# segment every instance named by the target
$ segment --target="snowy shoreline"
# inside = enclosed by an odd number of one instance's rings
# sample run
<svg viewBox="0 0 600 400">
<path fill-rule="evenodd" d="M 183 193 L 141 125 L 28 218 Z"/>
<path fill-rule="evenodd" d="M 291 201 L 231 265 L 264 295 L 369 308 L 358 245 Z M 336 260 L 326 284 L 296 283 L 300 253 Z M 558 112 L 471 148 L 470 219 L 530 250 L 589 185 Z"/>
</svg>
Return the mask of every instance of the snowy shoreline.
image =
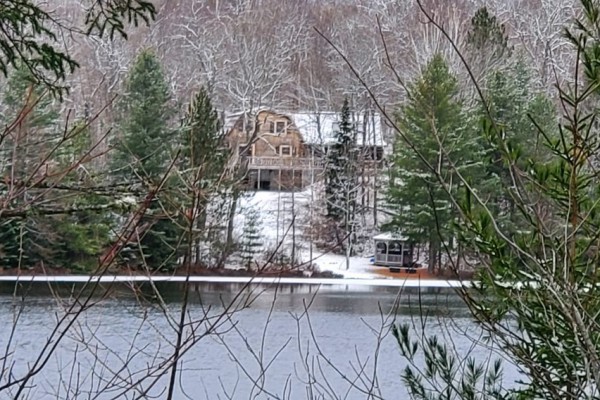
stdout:
<svg viewBox="0 0 600 400">
<path fill-rule="evenodd" d="M 366 279 L 362 278 L 303 278 L 281 277 L 239 277 L 217 276 L 168 276 L 142 276 L 116 275 L 94 276 L 77 275 L 47 276 L 23 276 L 0 276 L 0 282 L 75 283 L 97 282 L 104 283 L 162 282 L 167 283 L 183 283 L 187 280 L 192 283 L 235 283 L 270 284 L 328 285 L 383 286 L 387 287 L 426 288 L 449 288 L 470 287 L 473 283 L 469 281 L 447 280 L 422 280 L 409 278 L 405 279 L 373 278 Z"/>
</svg>

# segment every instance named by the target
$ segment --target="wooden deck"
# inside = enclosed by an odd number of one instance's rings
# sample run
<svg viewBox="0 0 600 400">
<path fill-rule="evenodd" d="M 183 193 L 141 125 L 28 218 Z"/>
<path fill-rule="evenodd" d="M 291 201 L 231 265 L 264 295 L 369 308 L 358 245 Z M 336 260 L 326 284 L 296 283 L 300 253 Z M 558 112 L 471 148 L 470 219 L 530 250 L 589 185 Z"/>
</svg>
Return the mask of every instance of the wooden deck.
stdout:
<svg viewBox="0 0 600 400">
<path fill-rule="evenodd" d="M 247 165 L 249 169 L 271 169 L 294 170 L 318 170 L 323 169 L 324 165 L 323 161 L 319 159 L 290 157 L 246 157 Z"/>
<path fill-rule="evenodd" d="M 318 158 L 279 157 L 242 156 L 241 158 L 248 168 L 249 169 L 270 169 L 293 170 L 323 170 L 325 166 L 325 160 Z M 368 171 L 374 171 L 382 168 L 382 162 L 367 161 L 363 161 L 362 166 Z"/>
</svg>

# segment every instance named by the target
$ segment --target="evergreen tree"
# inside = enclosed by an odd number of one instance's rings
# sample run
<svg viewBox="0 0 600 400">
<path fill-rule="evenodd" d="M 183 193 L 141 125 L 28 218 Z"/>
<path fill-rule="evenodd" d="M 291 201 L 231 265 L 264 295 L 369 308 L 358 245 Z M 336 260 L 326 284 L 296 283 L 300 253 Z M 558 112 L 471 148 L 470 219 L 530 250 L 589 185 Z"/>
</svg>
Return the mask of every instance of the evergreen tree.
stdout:
<svg viewBox="0 0 600 400">
<path fill-rule="evenodd" d="M 119 138 L 115 143 L 112 157 L 113 177 L 131 183 L 150 191 L 163 179 L 171 152 L 171 144 L 174 137 L 168 126 L 169 120 L 172 113 L 169 103 L 170 99 L 168 88 L 160 63 L 152 52 L 147 50 L 140 53 L 132 67 L 125 85 L 126 92 L 120 103 Z M 152 269 L 167 268 L 174 266 L 182 250 L 180 243 L 183 231 L 179 221 L 177 205 L 169 197 L 169 187 L 165 187 L 156 197 L 139 224 L 142 231 L 138 243 L 133 244 L 121 255 L 127 263 L 134 266 L 145 265 Z"/>
<path fill-rule="evenodd" d="M 263 245 L 261 238 L 261 226 L 258 212 L 254 209 L 251 209 L 247 211 L 241 242 L 241 250 L 242 262 L 246 269 L 252 269 L 252 263 L 256 260 L 256 256 L 260 251 Z"/>
<path fill-rule="evenodd" d="M 58 113 L 54 105 L 54 101 L 48 94 L 43 86 L 39 84 L 26 68 L 21 66 L 13 71 L 8 80 L 3 96 L 4 111 L 0 116 L 0 122 L 5 126 L 14 126 L 11 132 L 1 143 L 0 150 L 2 159 L 1 166 L 4 173 L 10 172 L 15 179 L 24 180 L 28 179 L 59 139 L 57 125 Z"/>
<path fill-rule="evenodd" d="M 518 231 L 506 229 L 498 220 L 486 198 L 471 190 L 456 198 L 461 218 L 457 226 L 458 240 L 476 255 L 477 270 L 474 284 L 457 291 L 466 303 L 484 338 L 486 348 L 498 349 L 500 357 L 519 369 L 519 380 L 502 375 L 500 360 L 491 365 L 488 359 L 477 360 L 459 353 L 454 345 L 427 334 L 425 326 L 419 326 L 414 335 L 418 340 L 409 340 L 409 324 L 393 330 L 408 365 L 401 377 L 413 398 L 428 399 L 597 399 L 600 392 L 600 332 L 597 327 L 600 312 L 599 281 L 600 194 L 597 169 L 592 159 L 600 150 L 600 142 L 596 123 L 600 69 L 600 54 L 597 41 L 600 30 L 600 5 L 595 1 L 582 0 L 575 21 L 562 32 L 572 50 L 575 68 L 570 79 L 556 84 L 556 97 L 561 99 L 561 118 L 557 129 L 543 134 L 541 139 L 551 155 L 542 161 L 527 157 L 525 151 L 508 144 L 506 129 L 488 120 L 481 126 L 493 147 L 516 178 L 511 186 L 498 185 L 515 203 L 514 212 L 522 226 Z M 525 108 L 516 111 L 525 115 Z"/>
<path fill-rule="evenodd" d="M 550 152 L 540 133 L 540 129 L 552 138 L 557 136 L 557 116 L 551 101 L 543 94 L 534 90 L 529 71 L 522 62 L 517 62 L 504 69 L 499 69 L 491 72 L 486 80 L 484 95 L 486 100 L 487 110 L 480 106 L 480 118 L 484 120 L 490 118 L 494 121 L 496 128 L 502 132 L 504 142 L 516 158 L 517 167 L 525 171 L 531 162 L 546 162 L 550 156 Z M 508 224 L 505 228 L 516 229 L 515 221 L 510 217 L 514 215 L 514 201 L 499 187 L 510 187 L 514 186 L 513 178 L 502 154 L 493 137 L 485 137 L 484 144 L 486 165 L 485 170 L 488 181 L 497 183 L 489 187 L 488 193 L 491 199 L 490 205 L 498 214 L 499 221 Z"/>
<path fill-rule="evenodd" d="M 114 224 L 110 217 L 108 206 L 110 200 L 105 196 L 92 193 L 77 193 L 67 200 L 70 207 L 82 209 L 78 211 L 50 217 L 56 233 L 52 245 L 54 252 L 53 260 L 55 265 L 68 266 L 73 269 L 88 270 L 96 266 L 98 257 L 109 242 L 110 234 Z M 60 170 L 66 171 L 79 162 L 88 152 L 92 145 L 91 132 L 83 121 L 75 124 L 68 134 L 67 139 L 60 147 L 57 159 Z M 63 177 L 62 184 L 74 187 L 80 186 L 84 187 L 93 184 L 93 176 L 89 175 L 90 171 L 85 171 L 75 168 Z"/>
<path fill-rule="evenodd" d="M 343 244 L 343 239 L 347 237 L 347 249 L 352 253 L 352 246 L 355 240 L 354 235 L 356 209 L 357 185 L 357 157 L 356 134 L 352 120 L 348 100 L 345 99 L 340 113 L 339 126 L 335 133 L 335 141 L 329 148 L 327 156 L 326 202 L 328 219 L 336 225 L 341 234 L 337 234 L 337 241 Z"/>
<path fill-rule="evenodd" d="M 471 27 L 467 34 L 466 45 L 469 57 L 471 62 L 470 65 L 477 77 L 481 77 L 488 69 L 502 60 L 508 59 L 512 53 L 512 49 L 509 45 L 508 38 L 504 24 L 500 24 L 495 16 L 488 11 L 485 6 L 478 9 L 471 20 Z"/>
<path fill-rule="evenodd" d="M 458 180 L 449 166 L 451 161 L 466 177 L 481 168 L 467 160 L 477 159 L 476 155 L 480 150 L 480 146 L 473 132 L 467 129 L 467 123 L 462 104 L 458 97 L 457 80 L 451 73 L 441 55 L 435 55 L 425 68 L 421 77 L 412 84 L 409 101 L 400 110 L 397 123 L 405 138 L 398 136 L 394 144 L 387 200 L 394 213 L 393 221 L 387 226 L 388 229 L 400 231 L 414 241 L 429 244 L 429 269 L 435 269 L 439 256 L 440 247 L 443 241 L 449 241 L 452 224 L 456 215 L 446 191 L 429 166 L 435 168 L 443 178 L 443 182 L 452 191 L 458 190 Z M 411 148 L 407 143 L 413 143 Z"/>
<path fill-rule="evenodd" d="M 129 73 L 125 86 L 125 94 L 119 104 L 119 130 L 112 154 L 112 164 L 115 177 L 129 182 L 148 183 L 155 183 L 162 179 L 166 165 L 170 155 L 170 145 L 174 134 L 168 129 L 168 122 L 172 114 L 169 91 L 160 63 L 152 52 L 146 50 L 139 54 Z"/>
<path fill-rule="evenodd" d="M 206 226 L 210 201 L 217 195 L 221 197 L 228 195 L 228 190 L 230 186 L 223 175 L 229 156 L 229 151 L 224 141 L 224 134 L 218 114 L 213 105 L 207 90 L 203 86 L 190 103 L 183 125 L 180 131 L 182 152 L 180 166 L 182 170 L 181 175 L 188 192 L 184 193 L 186 210 L 196 207 L 195 220 L 189 222 L 193 225 L 191 242 L 196 249 L 195 260 L 200 263 L 200 242 L 209 238 L 208 231 Z M 212 211 L 223 212 L 222 209 Z"/>
<path fill-rule="evenodd" d="M 3 176 L 10 177 L 18 191 L 13 197 L 9 206 L 14 208 L 24 206 L 32 198 L 40 194 L 39 190 L 28 188 L 31 179 L 43 169 L 43 163 L 49 155 L 59 139 L 57 128 L 58 114 L 53 104 L 53 100 L 26 68 L 21 66 L 12 72 L 8 80 L 1 103 L 4 109 L 0 117 L 0 124 L 13 127 L 0 144 L 0 165 Z M 48 248 L 46 240 L 53 235 L 48 229 L 53 225 L 42 224 L 41 218 L 36 219 L 30 215 L 24 218 L 6 218 L 0 212 L 0 242 L 2 242 L 2 265 L 8 267 L 29 266 L 42 260 Z M 22 187 L 19 182 L 26 183 Z"/>
</svg>

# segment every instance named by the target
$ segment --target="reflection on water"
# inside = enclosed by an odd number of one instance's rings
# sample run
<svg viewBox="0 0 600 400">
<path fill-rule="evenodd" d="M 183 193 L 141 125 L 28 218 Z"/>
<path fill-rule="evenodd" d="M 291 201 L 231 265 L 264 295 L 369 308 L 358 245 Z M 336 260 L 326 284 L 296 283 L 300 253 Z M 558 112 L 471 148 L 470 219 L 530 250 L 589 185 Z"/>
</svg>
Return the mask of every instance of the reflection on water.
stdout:
<svg viewBox="0 0 600 400">
<path fill-rule="evenodd" d="M 290 285 L 282 286 L 249 286 L 230 284 L 200 284 L 190 290 L 186 337 L 197 343 L 186 343 L 175 398 L 208 399 L 226 398 L 291 399 L 363 399 L 369 397 L 364 393 L 373 387 L 366 381 L 377 374 L 376 391 L 385 399 L 404 398 L 400 375 L 404 363 L 389 332 L 390 323 L 420 321 L 422 316 L 428 316 L 426 329 L 430 334 L 451 335 L 460 354 L 467 354 L 477 331 L 460 299 L 450 292 L 434 293 L 401 292 L 396 288 L 374 287 Z M 168 376 L 160 376 L 167 368 L 176 336 L 174 327 L 179 318 L 182 294 L 181 285 L 162 284 L 155 293 L 148 284 L 132 287 L 123 285 L 100 288 L 95 294 L 105 296 L 78 319 L 44 370 L 27 391 L 32 399 L 84 397 L 68 389 L 76 387 L 96 398 L 135 398 L 152 394 L 163 398 Z M 14 286 L 1 286 L 0 307 L 3 321 L 13 321 L 22 305 L 11 349 L 15 375 L 23 374 L 27 364 L 35 360 L 57 320 L 83 287 L 75 285 L 48 286 L 37 284 L 18 288 L 18 293 L 25 296 L 22 302 L 12 295 Z M 0 346 L 5 349 L 11 330 L 11 323 L 0 325 Z M 489 351 L 479 347 L 474 354 L 480 359 L 489 359 Z M 381 350 L 376 354 L 377 344 L 381 338 Z M 9 377 L 4 374 L 0 383 L 5 383 Z M 354 381 L 357 375 L 364 375 L 361 380 Z"/>
</svg>

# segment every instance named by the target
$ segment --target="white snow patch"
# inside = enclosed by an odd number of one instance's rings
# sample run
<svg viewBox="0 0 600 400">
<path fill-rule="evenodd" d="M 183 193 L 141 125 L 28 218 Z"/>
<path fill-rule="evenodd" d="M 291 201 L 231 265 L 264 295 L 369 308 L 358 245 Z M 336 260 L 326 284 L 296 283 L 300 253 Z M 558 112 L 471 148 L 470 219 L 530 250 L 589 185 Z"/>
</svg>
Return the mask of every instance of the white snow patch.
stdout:
<svg viewBox="0 0 600 400">
<path fill-rule="evenodd" d="M 303 234 L 305 217 L 311 197 L 311 187 L 292 194 L 291 192 L 261 191 L 251 192 L 241 198 L 238 211 L 234 220 L 234 235 L 238 241 L 243 230 L 245 215 L 248 209 L 252 208 L 258 211 L 263 241 L 263 250 L 274 250 L 281 242 L 280 251 L 289 256 L 294 242 L 297 261 L 306 266 L 314 265 L 321 271 L 330 271 L 346 278 L 369 279 L 382 277 L 375 272 L 375 268 L 370 261 L 370 257 L 359 256 L 350 257 L 348 270 L 345 256 L 319 251 L 313 245 L 312 261 L 310 255 L 310 244 Z M 295 219 L 295 232 L 290 226 Z"/>
</svg>

